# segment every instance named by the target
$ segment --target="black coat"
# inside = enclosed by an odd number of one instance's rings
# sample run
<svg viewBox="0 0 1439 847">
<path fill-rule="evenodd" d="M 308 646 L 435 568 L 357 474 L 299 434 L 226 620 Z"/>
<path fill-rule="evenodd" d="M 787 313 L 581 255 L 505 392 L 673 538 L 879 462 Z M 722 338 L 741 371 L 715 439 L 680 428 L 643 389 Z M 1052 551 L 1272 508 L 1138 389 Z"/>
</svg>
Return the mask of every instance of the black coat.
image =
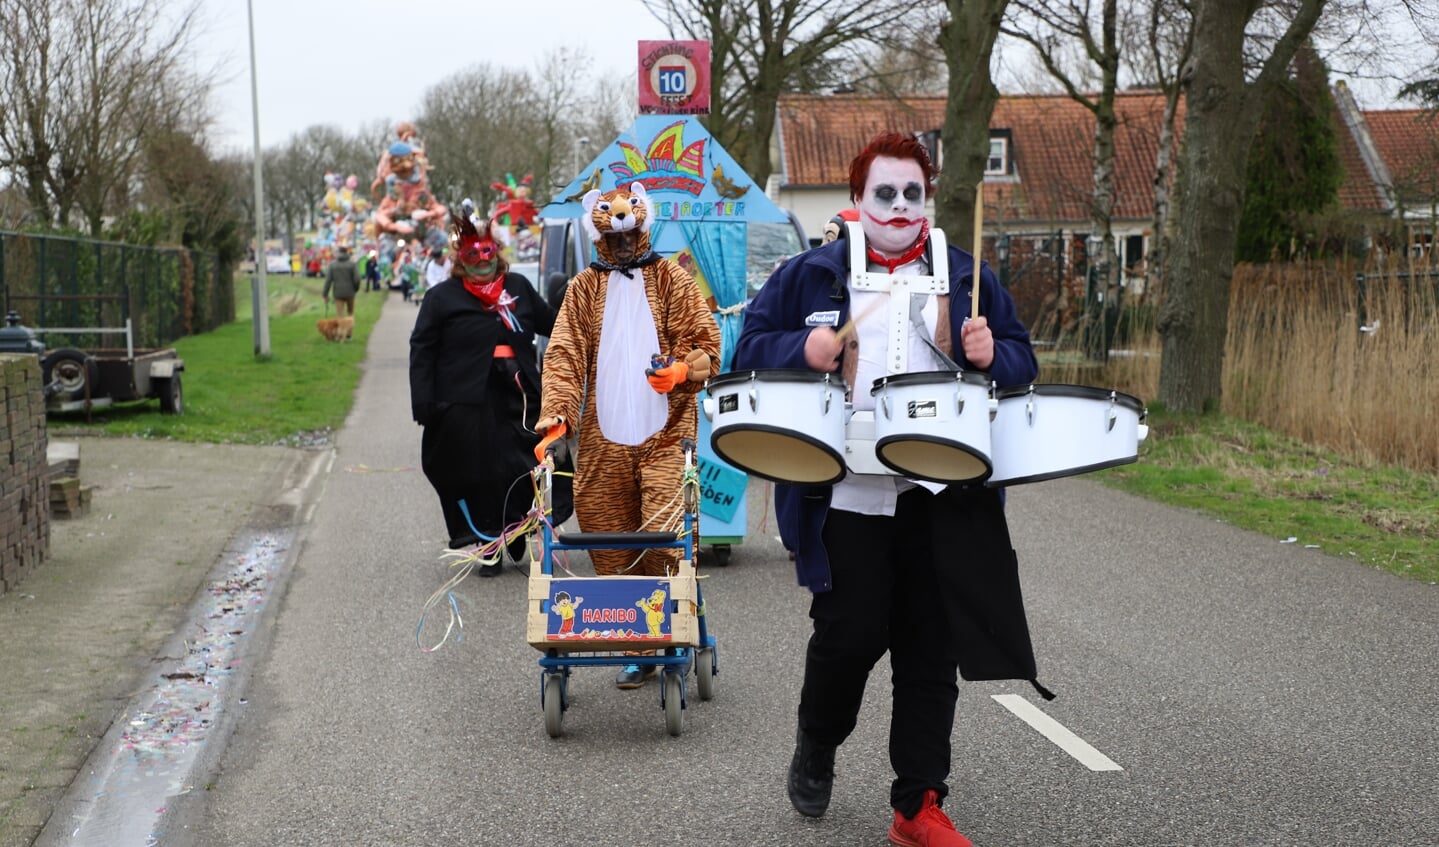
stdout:
<svg viewBox="0 0 1439 847">
<path fill-rule="evenodd" d="M 440 499 L 452 548 L 465 547 L 481 539 L 496 539 L 501 531 L 522 521 L 532 506 L 528 487 L 516 484 L 530 473 L 535 463 L 533 452 L 541 437 L 532 430 L 539 412 L 541 384 L 534 338 L 552 333 L 556 315 L 522 275 L 507 274 L 503 288 L 516 301 L 508 307 L 516 326 L 507 326 L 500 313 L 488 310 L 453 276 L 430 289 L 422 300 L 411 338 L 410 371 L 412 414 L 424 427 L 421 448 L 421 467 Z M 551 516 L 558 525 L 574 511 L 570 476 L 555 476 Z M 514 357 L 496 358 L 497 345 L 512 347 Z M 521 556 L 519 539 L 510 542 L 512 558 Z"/>
<path fill-rule="evenodd" d="M 485 310 L 479 300 L 467 291 L 455 276 L 429 289 L 422 301 L 411 336 L 410 381 L 412 412 L 416 421 L 426 424 L 442 406 L 457 404 L 486 404 L 495 347 L 505 343 L 513 349 L 516 363 L 531 385 L 540 386 L 538 360 L 534 345 L 535 335 L 549 336 L 555 323 L 555 312 L 522 276 L 511 273 L 505 277 L 504 289 L 517 300 L 510 308 L 518 322 L 518 330 L 507 329 L 498 313 Z"/>
</svg>

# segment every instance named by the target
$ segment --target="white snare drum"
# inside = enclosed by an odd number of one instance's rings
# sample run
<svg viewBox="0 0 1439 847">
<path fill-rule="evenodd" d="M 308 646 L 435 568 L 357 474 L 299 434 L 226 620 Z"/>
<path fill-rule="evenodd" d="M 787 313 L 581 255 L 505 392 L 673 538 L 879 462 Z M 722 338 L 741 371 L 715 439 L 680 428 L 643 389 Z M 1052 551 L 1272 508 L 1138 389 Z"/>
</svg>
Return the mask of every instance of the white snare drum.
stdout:
<svg viewBox="0 0 1439 847">
<path fill-rule="evenodd" d="M 1140 400 L 1132 396 L 1107 389 L 1061 384 L 1038 384 L 997 390 L 998 410 L 993 423 L 991 444 L 994 472 L 986 484 L 992 486 L 1011 485 L 1048 480 L 1098 470 L 1137 461 L 1138 445 L 1148 428 L 1141 423 L 1147 415 Z"/>
<path fill-rule="evenodd" d="M 871 394 L 875 397 L 874 428 L 876 457 L 885 465 L 904 476 L 944 483 L 979 481 L 990 476 L 991 403 L 988 377 L 981 373 L 965 371 L 934 371 L 891 375 L 875 381 Z"/>
<path fill-rule="evenodd" d="M 707 397 L 701 404 L 705 417 L 713 423 L 711 446 L 717 455 L 742 470 L 776 482 L 822 485 L 835 483 L 844 477 L 846 470 L 843 455 L 845 440 L 845 381 L 837 375 L 796 369 L 769 369 L 731 372 L 708 380 Z"/>
</svg>

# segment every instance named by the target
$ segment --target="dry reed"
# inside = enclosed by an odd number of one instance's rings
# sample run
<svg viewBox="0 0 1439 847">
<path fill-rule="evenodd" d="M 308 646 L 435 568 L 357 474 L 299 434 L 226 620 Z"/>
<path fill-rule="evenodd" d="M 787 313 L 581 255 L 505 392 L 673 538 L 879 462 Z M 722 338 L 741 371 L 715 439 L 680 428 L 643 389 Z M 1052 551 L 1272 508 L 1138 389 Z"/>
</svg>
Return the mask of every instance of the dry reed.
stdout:
<svg viewBox="0 0 1439 847">
<path fill-rule="evenodd" d="M 1363 285 L 1358 284 L 1360 267 L 1342 262 L 1238 265 L 1233 280 L 1223 377 L 1224 413 L 1335 452 L 1359 463 L 1392 465 L 1423 473 L 1439 473 L 1439 313 L 1439 269 L 1407 261 L 1385 268 L 1373 263 L 1363 269 Z M 1051 367 L 1045 377 L 1055 381 L 1109 386 L 1145 399 L 1157 396 L 1161 342 L 1153 326 L 1131 328 L 1129 349 L 1115 352 L 1101 372 L 1077 360 Z"/>
<path fill-rule="evenodd" d="M 1371 267 L 1364 272 L 1362 289 L 1354 267 L 1341 263 L 1308 263 L 1295 265 L 1243 266 L 1236 269 L 1226 349 L 1224 409 L 1227 413 L 1361 461 L 1395 465 L 1427 473 L 1439 472 L 1439 365 L 1431 345 L 1439 335 L 1434 279 L 1426 267 L 1397 272 Z"/>
</svg>

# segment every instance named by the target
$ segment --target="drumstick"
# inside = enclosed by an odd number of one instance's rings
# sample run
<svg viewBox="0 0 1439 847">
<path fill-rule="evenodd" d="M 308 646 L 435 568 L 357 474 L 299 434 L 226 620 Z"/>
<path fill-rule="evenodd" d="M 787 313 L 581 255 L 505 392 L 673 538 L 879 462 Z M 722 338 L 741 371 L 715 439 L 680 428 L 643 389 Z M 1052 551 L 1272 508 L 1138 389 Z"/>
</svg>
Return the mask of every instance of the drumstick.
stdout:
<svg viewBox="0 0 1439 847">
<path fill-rule="evenodd" d="M 982 227 L 983 217 L 983 180 L 976 186 L 975 203 L 973 245 L 973 254 L 974 272 L 971 307 L 971 319 L 977 319 L 979 315 L 980 261 L 983 233 Z"/>
<path fill-rule="evenodd" d="M 876 310 L 884 301 L 877 298 L 858 315 L 852 316 L 836 333 L 836 338 L 842 340 L 847 335 L 855 330 L 857 321 L 868 316 Z"/>
</svg>

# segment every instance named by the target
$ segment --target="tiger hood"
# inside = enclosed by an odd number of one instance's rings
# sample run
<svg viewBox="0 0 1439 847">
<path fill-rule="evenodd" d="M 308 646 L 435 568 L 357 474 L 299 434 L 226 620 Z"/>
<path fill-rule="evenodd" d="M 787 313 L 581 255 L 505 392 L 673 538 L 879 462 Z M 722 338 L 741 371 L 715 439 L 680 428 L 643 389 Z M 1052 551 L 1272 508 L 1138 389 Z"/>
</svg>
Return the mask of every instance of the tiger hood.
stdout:
<svg viewBox="0 0 1439 847">
<path fill-rule="evenodd" d="M 652 250 L 649 232 L 651 227 L 650 202 L 643 185 L 635 181 L 627 188 L 618 187 L 603 193 L 597 189 L 591 190 L 583 196 L 582 205 L 586 213 L 582 218 L 584 229 L 595 245 L 599 260 L 591 265 L 601 271 L 626 270 L 651 264 L 662 258 Z M 636 258 L 626 265 L 618 265 L 604 235 L 611 232 L 624 232 L 637 229 L 639 237 L 635 253 Z"/>
</svg>

